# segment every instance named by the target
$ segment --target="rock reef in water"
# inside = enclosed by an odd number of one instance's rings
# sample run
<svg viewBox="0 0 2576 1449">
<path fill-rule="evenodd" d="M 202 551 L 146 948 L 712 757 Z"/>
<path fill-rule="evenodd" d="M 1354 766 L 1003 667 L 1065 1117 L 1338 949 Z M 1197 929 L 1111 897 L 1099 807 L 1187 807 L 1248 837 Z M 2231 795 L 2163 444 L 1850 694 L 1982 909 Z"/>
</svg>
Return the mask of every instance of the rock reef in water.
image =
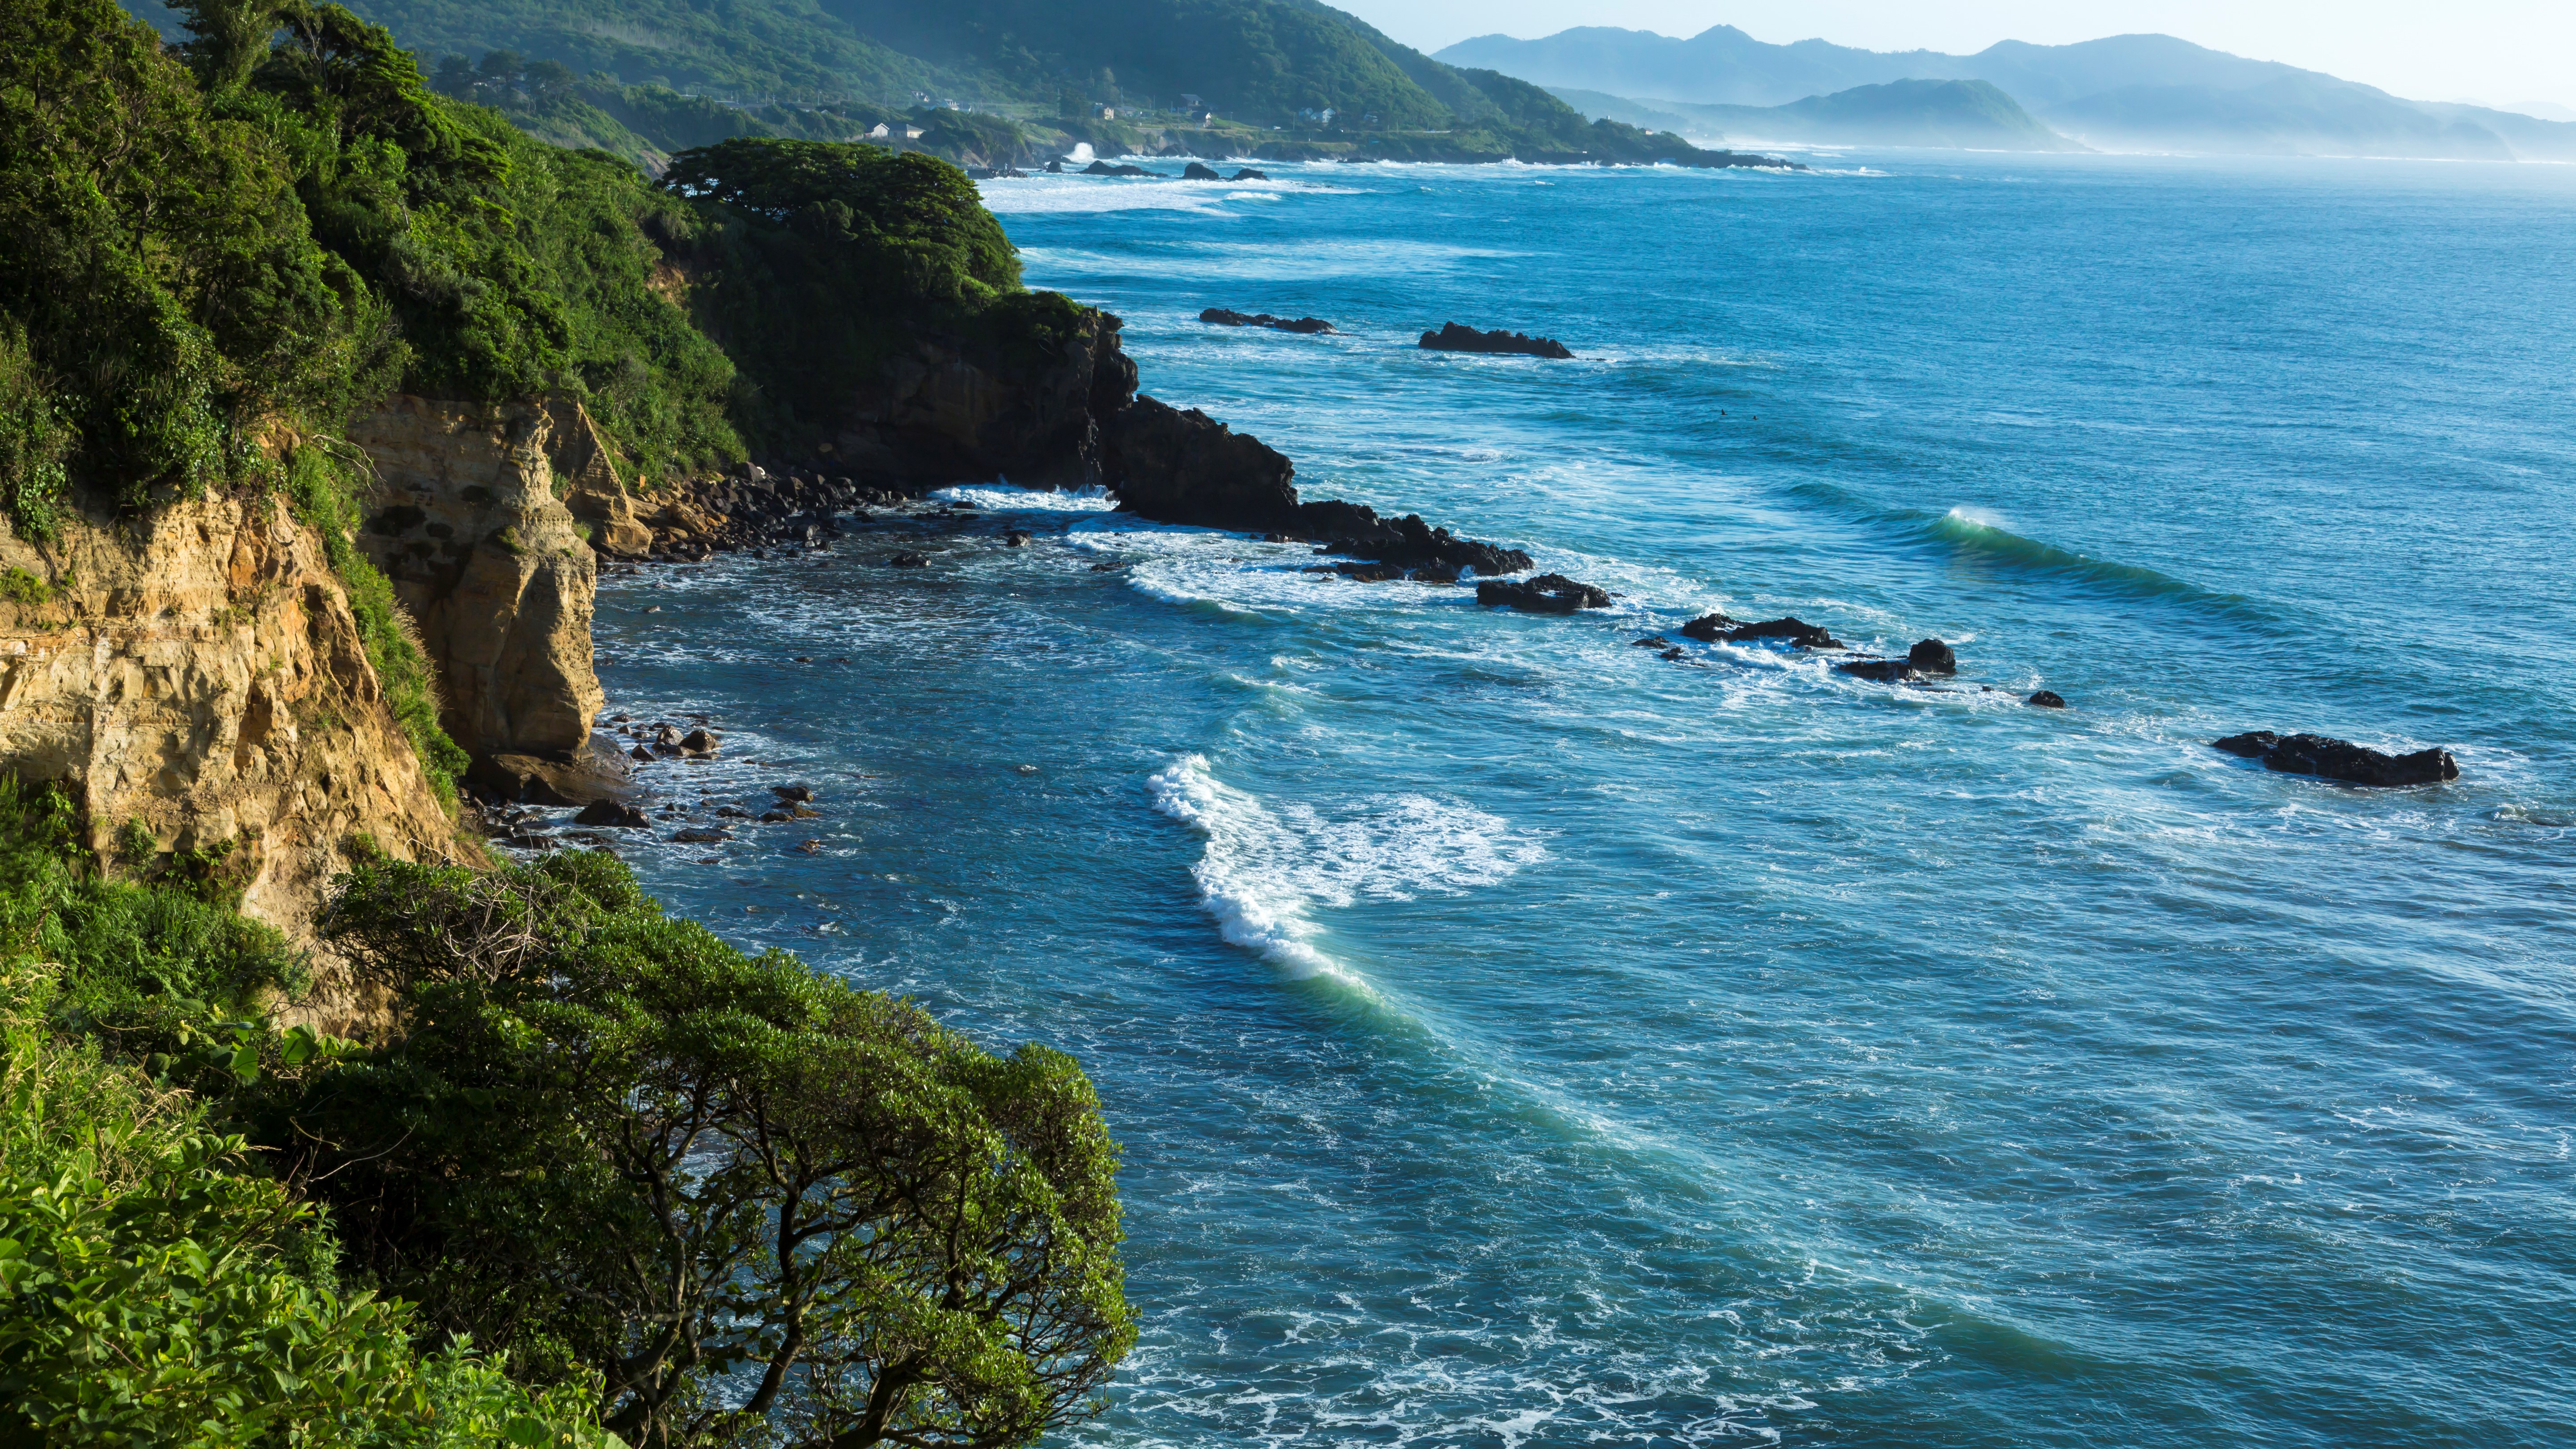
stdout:
<svg viewBox="0 0 2576 1449">
<path fill-rule="evenodd" d="M 1688 637 L 1706 642 L 1747 642 L 1775 638 L 1787 640 L 1794 648 L 1842 650 L 1845 646 L 1828 631 L 1793 617 L 1748 623 L 1734 620 L 1720 613 L 1711 613 L 1694 619 L 1681 626 L 1681 632 Z"/>
<path fill-rule="evenodd" d="M 1233 327 L 1260 327 L 1300 334 L 1332 333 L 1337 331 L 1330 322 L 1316 317 L 1284 318 L 1265 313 L 1247 314 L 1228 309 L 1211 307 L 1201 313 L 1198 318 L 1203 323 Z"/>
<path fill-rule="evenodd" d="M 1084 175 L 1128 177 L 1157 177 L 1165 175 L 1128 163 L 1122 163 L 1114 166 L 1104 161 L 1095 160 L 1080 173 Z"/>
<path fill-rule="evenodd" d="M 2457 763 L 2449 751 L 2434 747 L 2400 756 L 2322 735 L 2302 733 L 2284 737 L 2266 729 L 2213 740 L 2213 747 L 2239 757 L 2260 760 L 2267 769 L 2375 787 L 2400 787 L 2444 782 L 2460 778 Z"/>
<path fill-rule="evenodd" d="M 1581 609 L 1607 608 L 1612 598 L 1605 590 L 1551 572 L 1525 580 L 1483 580 L 1477 586 L 1477 604 L 1489 607 L 1507 607 L 1526 612 L 1570 615 Z"/>
<path fill-rule="evenodd" d="M 1437 332 L 1426 331 L 1420 337 L 1419 346 L 1424 349 L 1478 353 L 1526 355 L 1559 360 L 1571 360 L 1575 355 L 1561 343 L 1553 339 L 1497 330 L 1487 332 L 1463 326 L 1454 322 L 1446 322 Z"/>
</svg>

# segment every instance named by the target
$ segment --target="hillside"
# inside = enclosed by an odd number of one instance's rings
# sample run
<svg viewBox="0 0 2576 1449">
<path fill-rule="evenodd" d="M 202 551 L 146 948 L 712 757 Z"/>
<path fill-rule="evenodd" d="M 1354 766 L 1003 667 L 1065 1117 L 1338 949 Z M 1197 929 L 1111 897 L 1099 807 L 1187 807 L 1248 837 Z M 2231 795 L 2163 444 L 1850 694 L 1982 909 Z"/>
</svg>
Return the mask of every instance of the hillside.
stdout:
<svg viewBox="0 0 2576 1449">
<path fill-rule="evenodd" d="M 1451 64 L 1489 67 L 1548 86 L 1654 99 L 1643 103 L 1672 110 L 1672 101 L 1768 109 L 1898 80 L 1988 81 L 2056 132 L 2097 147 L 2116 149 L 2546 160 L 2576 160 L 2576 126 L 2471 106 L 2412 102 L 2319 72 L 2226 54 L 2163 35 L 2124 35 L 2057 47 L 2005 41 L 1969 57 L 1929 51 L 1882 53 L 1811 40 L 1776 46 L 1722 25 L 1686 39 L 1603 27 L 1576 28 L 1533 41 L 1488 34 L 1445 48 L 1436 57 Z"/>
<path fill-rule="evenodd" d="M 1701 136 L 1731 132 L 1768 144 L 1874 145 L 2020 151 L 2080 151 L 2088 148 L 2049 129 L 1993 84 L 1982 81 L 1902 80 L 1807 98 L 1778 107 L 1706 105 L 1664 101 L 1627 104 L 1657 108 L 1644 113 L 1674 115 L 1688 135 Z M 1569 103 L 1589 93 L 1566 92 Z"/>
<path fill-rule="evenodd" d="M 1032 165 L 1081 141 L 1100 149 L 1273 157 L 1474 161 L 1523 160 L 1743 164 L 1697 151 L 1681 138 L 1614 121 L 1594 123 L 1525 80 L 1441 63 L 1316 0 L 966 0 L 943 6 L 902 6 L 886 0 L 731 0 L 719 11 L 672 0 L 492 0 L 356 0 L 353 11 L 390 29 L 446 94 L 497 106 L 528 133 L 561 145 L 594 145 L 658 169 L 672 152 L 742 134 L 851 140 L 887 124 L 889 141 L 971 165 Z M 176 37 L 178 18 L 157 0 L 128 0 L 135 13 Z"/>
</svg>

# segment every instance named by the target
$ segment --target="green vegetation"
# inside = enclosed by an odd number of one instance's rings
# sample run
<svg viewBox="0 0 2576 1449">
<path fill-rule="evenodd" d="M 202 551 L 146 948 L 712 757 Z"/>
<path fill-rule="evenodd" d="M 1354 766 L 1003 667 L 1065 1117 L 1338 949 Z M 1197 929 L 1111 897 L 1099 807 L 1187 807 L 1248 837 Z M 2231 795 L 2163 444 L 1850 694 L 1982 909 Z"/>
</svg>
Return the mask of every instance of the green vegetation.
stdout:
<svg viewBox="0 0 2576 1449">
<path fill-rule="evenodd" d="M 748 138 L 679 153 L 662 180 L 665 191 L 691 199 L 710 222 L 691 257 L 701 279 L 692 300 L 701 325 L 743 357 L 747 385 L 736 401 L 744 430 L 765 442 L 789 446 L 829 432 L 854 380 L 866 379 L 915 336 L 985 329 L 1011 335 L 1054 310 L 1077 311 L 1060 297 L 1044 302 L 1022 291 L 1016 251 L 961 172 L 929 156 L 856 145 Z"/>
<path fill-rule="evenodd" d="M 238 1445 L 602 1445 L 591 1392 L 576 1380 L 534 1391 L 509 1376 L 513 1366 L 457 1340 L 435 1354 L 414 1347 L 424 1328 L 412 1311 L 345 1281 L 322 1213 L 258 1166 L 241 1135 L 224 1131 L 196 1086 L 300 1082 L 326 1071 L 345 1047 L 308 1031 L 277 1032 L 248 1019 L 266 998 L 301 981 L 301 964 L 276 933 L 181 892 L 107 880 L 90 868 L 69 802 L 54 790 L 0 777 L 0 1252 L 0 1442 Z"/>
<path fill-rule="evenodd" d="M 665 917 L 612 857 L 574 853 L 488 874 L 371 859 L 342 882 L 322 928 L 397 1005 L 403 1031 L 373 1049 L 264 1018 L 267 1005 L 302 988 L 301 964 L 279 935 L 179 889 L 100 875 L 62 795 L 0 779 L 0 1442 L 421 1445 L 1023 1445 L 1089 1409 L 1135 1332 L 1122 1287 L 1115 1160 L 1091 1087 L 1068 1057 L 1032 1045 L 997 1059 L 905 1003 L 842 986 L 780 953 L 746 957 L 697 926 Z M 158 861 L 149 832 L 127 829 L 124 857 Z"/>
<path fill-rule="evenodd" d="M 926 131 L 915 145 L 954 160 L 1023 164 L 1059 144 L 1147 144 L 1132 123 L 1157 130 L 1191 94 L 1224 117 L 1223 151 L 1288 156 L 1350 154 L 1369 158 L 1659 160 L 1696 154 L 1680 138 L 1620 124 L 1593 125 L 1543 90 L 1487 71 L 1458 70 L 1400 44 L 1350 14 L 1311 0 L 973 0 L 927 7 L 890 0 L 736 0 L 713 10 L 670 0 L 582 0 L 569 6 L 526 0 L 360 0 L 355 8 L 437 63 L 442 90 L 500 106 L 530 133 L 561 144 L 597 146 L 649 165 L 676 151 L 742 136 L 846 140 L 901 112 Z M 987 129 L 945 122 L 931 104 L 950 98 L 1014 119 L 1028 131 L 1026 149 L 1005 152 Z M 1119 107 L 1123 124 L 1090 121 L 1093 103 Z M 139 12 L 160 14 L 155 0 L 132 0 Z"/>
</svg>

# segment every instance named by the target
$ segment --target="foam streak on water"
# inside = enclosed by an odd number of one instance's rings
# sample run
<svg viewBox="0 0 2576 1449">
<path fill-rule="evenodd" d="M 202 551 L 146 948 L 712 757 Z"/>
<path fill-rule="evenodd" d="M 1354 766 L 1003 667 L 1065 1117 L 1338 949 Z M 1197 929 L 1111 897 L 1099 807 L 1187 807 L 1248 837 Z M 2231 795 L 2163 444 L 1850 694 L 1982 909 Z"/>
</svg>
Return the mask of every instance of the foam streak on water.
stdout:
<svg viewBox="0 0 2576 1449">
<path fill-rule="evenodd" d="M 626 848 L 674 907 L 927 1005 L 987 1042 L 1048 1041 L 1083 1059 L 1120 1141 L 1140 1344 L 1086 1446 L 1382 1445 L 2553 1446 L 2576 1442 L 2576 595 L 2575 176 L 2568 168 L 1855 153 L 1807 176 L 1509 167 L 1273 167 L 1266 186 L 1058 176 L 985 185 L 1036 282 L 1119 312 L 1149 391 L 1281 446 L 1307 492 L 1422 513 L 1619 593 L 1614 610 L 1565 620 L 1478 609 L 1469 590 L 1315 575 L 1309 548 L 1142 523 L 1090 498 L 960 480 L 967 523 L 878 522 L 822 555 L 745 558 L 606 581 L 598 637 L 613 705 L 648 719 L 705 713 L 728 737 L 718 761 L 647 766 L 654 789 L 701 814 L 808 780 L 824 814 L 711 847 Z M 1744 619 L 1796 614 L 1872 649 L 1948 639 L 1964 671 L 1950 690 L 1889 689 L 1772 646 L 1634 647 L 1711 607 Z M 2457 785 L 2373 793 L 2269 774 L 2204 742 L 2255 727 L 2456 750 Z M 1413 338 L 1447 320 L 1561 336 L 1577 362 L 1423 353 Z M 1331 337 L 1200 325 L 1209 305 L 1331 319 Z"/>
</svg>

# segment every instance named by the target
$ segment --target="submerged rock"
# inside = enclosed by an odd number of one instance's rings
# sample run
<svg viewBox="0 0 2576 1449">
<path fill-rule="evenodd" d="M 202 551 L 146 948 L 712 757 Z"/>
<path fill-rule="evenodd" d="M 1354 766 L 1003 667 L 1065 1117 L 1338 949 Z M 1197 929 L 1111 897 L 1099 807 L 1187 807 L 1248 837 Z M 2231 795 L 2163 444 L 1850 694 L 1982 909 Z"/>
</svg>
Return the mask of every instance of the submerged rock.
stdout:
<svg viewBox="0 0 2576 1449">
<path fill-rule="evenodd" d="M 1326 320 L 1314 317 L 1285 318 L 1266 313 L 1247 314 L 1229 309 L 1211 307 L 1201 312 L 1199 320 L 1208 324 L 1235 327 L 1253 326 L 1306 335 L 1336 332 L 1334 326 Z"/>
<path fill-rule="evenodd" d="M 1424 349 L 1496 354 L 1526 355 L 1569 361 L 1575 355 L 1561 343 L 1553 339 L 1497 330 L 1486 332 L 1447 321 L 1439 331 L 1422 333 L 1418 345 Z"/>
<path fill-rule="evenodd" d="M 1399 565 L 1381 563 L 1352 563 L 1346 562 L 1333 566 L 1334 571 L 1342 577 L 1365 583 L 1395 581 L 1404 579 L 1408 572 Z"/>
<path fill-rule="evenodd" d="M 2045 708 L 2061 709 L 2068 708 L 2067 701 L 2055 692 L 2043 689 L 2035 692 L 2026 699 L 2025 703 L 2030 706 Z"/>
<path fill-rule="evenodd" d="M 1571 614 L 1582 608 L 1606 608 L 1611 601 L 1607 591 L 1551 572 L 1524 581 L 1482 580 L 1477 585 L 1477 604 L 1484 606 L 1505 606 L 1525 612 Z"/>
<path fill-rule="evenodd" d="M 895 555 L 887 561 L 887 566 L 895 568 L 927 568 L 930 560 L 920 553 L 904 552 Z"/>
<path fill-rule="evenodd" d="M 2266 769 L 2376 787 L 2399 787 L 2444 782 L 2460 778 L 2457 763 L 2449 751 L 2434 747 L 2398 756 L 2331 737 L 2304 733 L 2282 737 L 2270 731 L 2256 731 L 2212 741 L 2213 746 L 2240 757 L 2260 759 Z"/>
</svg>

